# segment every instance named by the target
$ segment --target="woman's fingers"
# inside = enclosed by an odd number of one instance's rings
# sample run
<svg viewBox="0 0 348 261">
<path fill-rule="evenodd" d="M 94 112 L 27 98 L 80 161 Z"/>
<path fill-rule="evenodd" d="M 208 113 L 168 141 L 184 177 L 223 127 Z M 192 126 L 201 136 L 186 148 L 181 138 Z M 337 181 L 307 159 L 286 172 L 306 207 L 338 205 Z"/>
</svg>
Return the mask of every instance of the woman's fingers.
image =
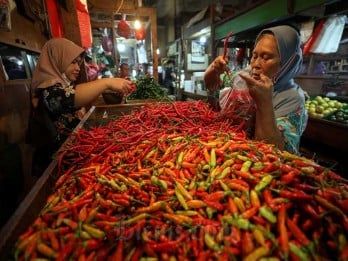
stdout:
<svg viewBox="0 0 348 261">
<path fill-rule="evenodd" d="M 112 81 L 111 88 L 113 91 L 120 92 L 124 95 L 127 95 L 131 93 L 133 84 L 132 81 L 120 78 L 113 78 Z"/>
<path fill-rule="evenodd" d="M 229 62 L 222 57 L 223 56 L 218 56 L 214 61 L 212 64 L 212 67 L 214 71 L 220 74 L 228 70 L 227 63 Z"/>
<path fill-rule="evenodd" d="M 260 79 L 258 80 L 257 80 L 248 75 L 241 73 L 239 73 L 239 76 L 244 80 L 245 80 L 249 88 L 256 87 L 271 88 L 272 88 L 273 84 L 270 78 L 266 76 L 263 74 L 260 75 Z"/>
<path fill-rule="evenodd" d="M 246 82 L 249 88 L 252 87 L 256 86 L 258 82 L 258 81 L 254 79 L 250 76 L 242 73 L 237 74 Z"/>
</svg>

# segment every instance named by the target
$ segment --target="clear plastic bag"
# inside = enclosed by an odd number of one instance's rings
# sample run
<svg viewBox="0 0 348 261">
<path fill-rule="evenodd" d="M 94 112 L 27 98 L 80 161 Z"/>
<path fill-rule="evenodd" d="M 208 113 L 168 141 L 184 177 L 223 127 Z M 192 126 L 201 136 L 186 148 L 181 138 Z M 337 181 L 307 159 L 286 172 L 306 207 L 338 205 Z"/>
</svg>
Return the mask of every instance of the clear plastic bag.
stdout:
<svg viewBox="0 0 348 261">
<path fill-rule="evenodd" d="M 226 87 L 220 91 L 219 100 L 221 110 L 220 111 L 221 116 L 225 118 L 231 119 L 234 124 L 242 125 L 245 126 L 246 122 L 253 118 L 255 114 L 256 106 L 254 101 L 252 97 L 250 96 L 249 89 L 245 81 L 237 74 L 234 78 L 232 82 L 232 87 Z"/>
</svg>

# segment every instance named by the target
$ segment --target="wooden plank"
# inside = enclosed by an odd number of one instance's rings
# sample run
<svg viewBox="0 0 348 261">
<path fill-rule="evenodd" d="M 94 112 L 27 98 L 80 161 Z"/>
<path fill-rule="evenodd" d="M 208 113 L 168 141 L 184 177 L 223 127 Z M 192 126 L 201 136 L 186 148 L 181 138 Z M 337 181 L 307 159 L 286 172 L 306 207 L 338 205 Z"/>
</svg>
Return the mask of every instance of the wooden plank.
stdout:
<svg viewBox="0 0 348 261">
<path fill-rule="evenodd" d="M 38 216 L 48 197 L 52 192 L 56 180 L 58 161 L 54 159 L 42 175 L 37 181 L 31 190 L 8 221 L 3 227 L 0 232 L 0 260 L 12 260 L 11 255 L 17 239 L 32 223 Z M 92 107 L 74 130 L 75 133 L 82 127 L 94 111 L 95 107 Z"/>
<path fill-rule="evenodd" d="M 48 167 L 19 206 L 12 216 L 5 225 L 0 232 L 0 260 L 9 260 L 12 252 L 13 254 L 13 248 L 17 239 L 32 223 L 36 219 L 38 215 L 45 203 L 48 196 L 51 192 L 54 184 L 55 179 L 54 177 L 57 170 L 57 161 L 53 160 Z"/>
</svg>

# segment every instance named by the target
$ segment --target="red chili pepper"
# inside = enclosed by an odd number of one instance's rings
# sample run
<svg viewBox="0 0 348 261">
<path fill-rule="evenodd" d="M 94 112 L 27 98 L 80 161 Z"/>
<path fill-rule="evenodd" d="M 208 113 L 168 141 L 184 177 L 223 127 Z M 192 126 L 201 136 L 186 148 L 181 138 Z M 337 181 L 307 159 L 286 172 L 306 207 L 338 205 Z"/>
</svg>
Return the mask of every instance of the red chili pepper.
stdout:
<svg viewBox="0 0 348 261">
<path fill-rule="evenodd" d="M 227 53 L 228 42 L 230 38 L 233 34 L 233 32 L 231 32 L 225 37 L 224 42 L 223 57 L 224 61 L 226 59 Z"/>
<path fill-rule="evenodd" d="M 326 208 L 339 214 L 343 216 L 345 216 L 344 212 L 339 208 L 324 198 L 323 198 L 318 195 L 314 195 L 315 200 L 321 205 Z"/>
<path fill-rule="evenodd" d="M 268 189 L 266 189 L 262 191 L 263 199 L 267 205 L 271 205 L 272 203 L 273 198 L 272 195 L 272 191 Z"/>
<path fill-rule="evenodd" d="M 300 214 L 301 213 L 298 212 L 294 213 L 292 220 L 295 224 L 298 224 L 300 218 Z"/>
<path fill-rule="evenodd" d="M 205 201 L 219 201 L 225 197 L 226 193 L 225 191 L 216 191 L 218 192 L 214 192 L 210 194 L 207 194 L 204 198 Z"/>
<path fill-rule="evenodd" d="M 154 251 L 161 252 L 165 252 L 172 253 L 176 252 L 176 248 L 178 243 L 176 242 L 178 241 L 171 241 L 163 243 L 159 243 L 153 244 L 149 243 L 149 247 L 153 249 Z"/>
<path fill-rule="evenodd" d="M 293 182 L 295 177 L 298 176 L 299 172 L 297 171 L 293 171 L 293 170 L 289 172 L 288 173 L 283 175 L 280 177 L 280 181 L 285 185 L 289 184 Z"/>
<path fill-rule="evenodd" d="M 35 235 L 31 240 L 29 240 L 26 246 L 22 246 L 25 247 L 24 254 L 25 260 L 29 260 L 32 256 L 33 255 L 35 250 L 37 246 L 37 244 L 39 240 L 39 235 Z M 19 247 L 18 249 L 20 249 Z"/>
<path fill-rule="evenodd" d="M 321 218 L 321 217 L 313 207 L 312 205 L 308 204 L 301 204 L 301 206 L 305 212 L 309 214 L 311 218 L 314 218 L 316 220 L 320 220 Z"/>
<path fill-rule="evenodd" d="M 250 253 L 254 250 L 255 246 L 254 245 L 252 233 L 248 231 L 243 231 L 242 236 L 241 247 L 241 251 L 244 257 Z"/>
<path fill-rule="evenodd" d="M 60 248 L 58 238 L 57 238 L 55 233 L 52 229 L 48 229 L 48 234 L 52 248 L 56 251 L 59 251 Z"/>
<path fill-rule="evenodd" d="M 144 228 L 146 224 L 146 220 L 141 220 L 133 226 L 123 231 L 122 236 L 122 240 L 128 240 L 132 238 Z"/>
<path fill-rule="evenodd" d="M 312 196 L 309 195 L 302 191 L 297 190 L 291 191 L 283 189 L 282 188 L 279 192 L 280 196 L 286 198 L 293 200 L 308 201 L 312 200 Z"/>
<path fill-rule="evenodd" d="M 248 219 L 249 219 L 258 213 L 259 207 L 252 207 L 244 211 L 241 215 L 243 218 Z"/>
<path fill-rule="evenodd" d="M 252 215 L 251 219 L 254 223 L 264 226 L 266 226 L 268 223 L 263 217 L 259 216 L 255 216 L 257 215 L 253 216 Z"/>
<path fill-rule="evenodd" d="M 339 258 L 339 260 L 348 260 L 348 245 L 347 243 L 341 251 Z"/>
<path fill-rule="evenodd" d="M 303 222 L 301 227 L 302 227 L 303 230 L 308 231 L 313 227 L 314 223 L 312 219 L 310 218 L 307 219 Z"/>
<path fill-rule="evenodd" d="M 219 202 L 217 201 L 205 200 L 203 201 L 207 204 L 206 205 L 219 211 L 223 211 L 225 208 L 225 206 Z"/>
<path fill-rule="evenodd" d="M 192 220 L 192 224 L 198 226 L 213 226 L 217 228 L 221 226 L 219 222 L 215 220 L 201 217 L 193 217 Z"/>
<path fill-rule="evenodd" d="M 234 169 L 233 170 L 232 174 L 233 173 L 242 178 L 249 180 L 256 180 L 255 175 L 254 177 L 251 173 L 238 170 Z"/>
<path fill-rule="evenodd" d="M 56 261 L 64 261 L 68 259 L 69 259 L 69 257 L 72 253 L 74 249 L 75 248 L 73 244 L 66 244 L 58 253 L 58 258 L 57 256 Z"/>
<path fill-rule="evenodd" d="M 302 232 L 300 228 L 289 218 L 286 218 L 286 223 L 291 232 L 294 236 L 302 245 L 307 246 L 310 242 L 306 235 Z"/>
<path fill-rule="evenodd" d="M 231 189 L 233 190 L 245 192 L 249 191 L 249 184 L 247 188 L 246 186 L 239 184 L 241 183 L 238 183 L 231 181 L 229 182 L 228 182 L 227 186 Z"/>
<path fill-rule="evenodd" d="M 279 169 L 279 163 L 277 162 L 267 162 L 263 164 L 265 165 L 263 171 L 265 173 L 270 173 L 278 169 Z"/>
</svg>

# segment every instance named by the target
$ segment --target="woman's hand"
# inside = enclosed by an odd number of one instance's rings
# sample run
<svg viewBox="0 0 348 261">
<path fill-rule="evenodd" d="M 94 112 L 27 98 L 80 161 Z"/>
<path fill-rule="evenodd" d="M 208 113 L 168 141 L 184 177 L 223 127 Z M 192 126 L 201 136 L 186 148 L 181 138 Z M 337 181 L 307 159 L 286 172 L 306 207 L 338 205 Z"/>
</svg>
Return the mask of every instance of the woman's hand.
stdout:
<svg viewBox="0 0 348 261">
<path fill-rule="evenodd" d="M 228 60 L 223 58 L 223 56 L 217 56 L 215 59 L 209 66 L 206 70 L 204 75 L 204 79 L 206 87 L 208 90 L 213 91 L 217 90 L 220 84 L 220 74 L 224 73 L 225 71 L 229 72 L 229 69 L 227 65 L 228 64 Z"/>
<path fill-rule="evenodd" d="M 275 145 L 282 150 L 284 149 L 284 140 L 277 126 L 273 106 L 272 99 L 273 87 L 273 83 L 270 78 L 261 73 L 259 79 L 255 79 L 240 72 L 239 76 L 246 81 L 247 85 L 248 85 L 250 94 L 254 99 L 257 106 L 255 123 L 255 127 L 254 138 L 257 140 L 262 140 Z"/>
<path fill-rule="evenodd" d="M 219 75 L 225 72 L 227 72 L 229 71 L 228 64 L 228 60 L 223 58 L 223 56 L 217 56 L 215 60 L 211 63 L 211 70 L 217 74 Z"/>
<path fill-rule="evenodd" d="M 246 73 L 239 73 L 239 76 L 246 81 L 247 85 L 248 85 L 250 94 L 254 99 L 257 105 L 260 106 L 264 104 L 269 104 L 271 101 L 272 103 L 273 84 L 270 78 L 269 78 L 263 74 L 260 74 L 260 79 L 258 80 L 255 79 L 250 76 L 245 74 Z"/>
<path fill-rule="evenodd" d="M 129 94 L 133 91 L 134 87 L 134 85 L 132 81 L 122 78 L 110 78 L 109 77 L 110 81 L 108 85 L 108 89 L 114 91 L 114 92 L 118 92 L 124 95 L 128 95 Z"/>
</svg>

